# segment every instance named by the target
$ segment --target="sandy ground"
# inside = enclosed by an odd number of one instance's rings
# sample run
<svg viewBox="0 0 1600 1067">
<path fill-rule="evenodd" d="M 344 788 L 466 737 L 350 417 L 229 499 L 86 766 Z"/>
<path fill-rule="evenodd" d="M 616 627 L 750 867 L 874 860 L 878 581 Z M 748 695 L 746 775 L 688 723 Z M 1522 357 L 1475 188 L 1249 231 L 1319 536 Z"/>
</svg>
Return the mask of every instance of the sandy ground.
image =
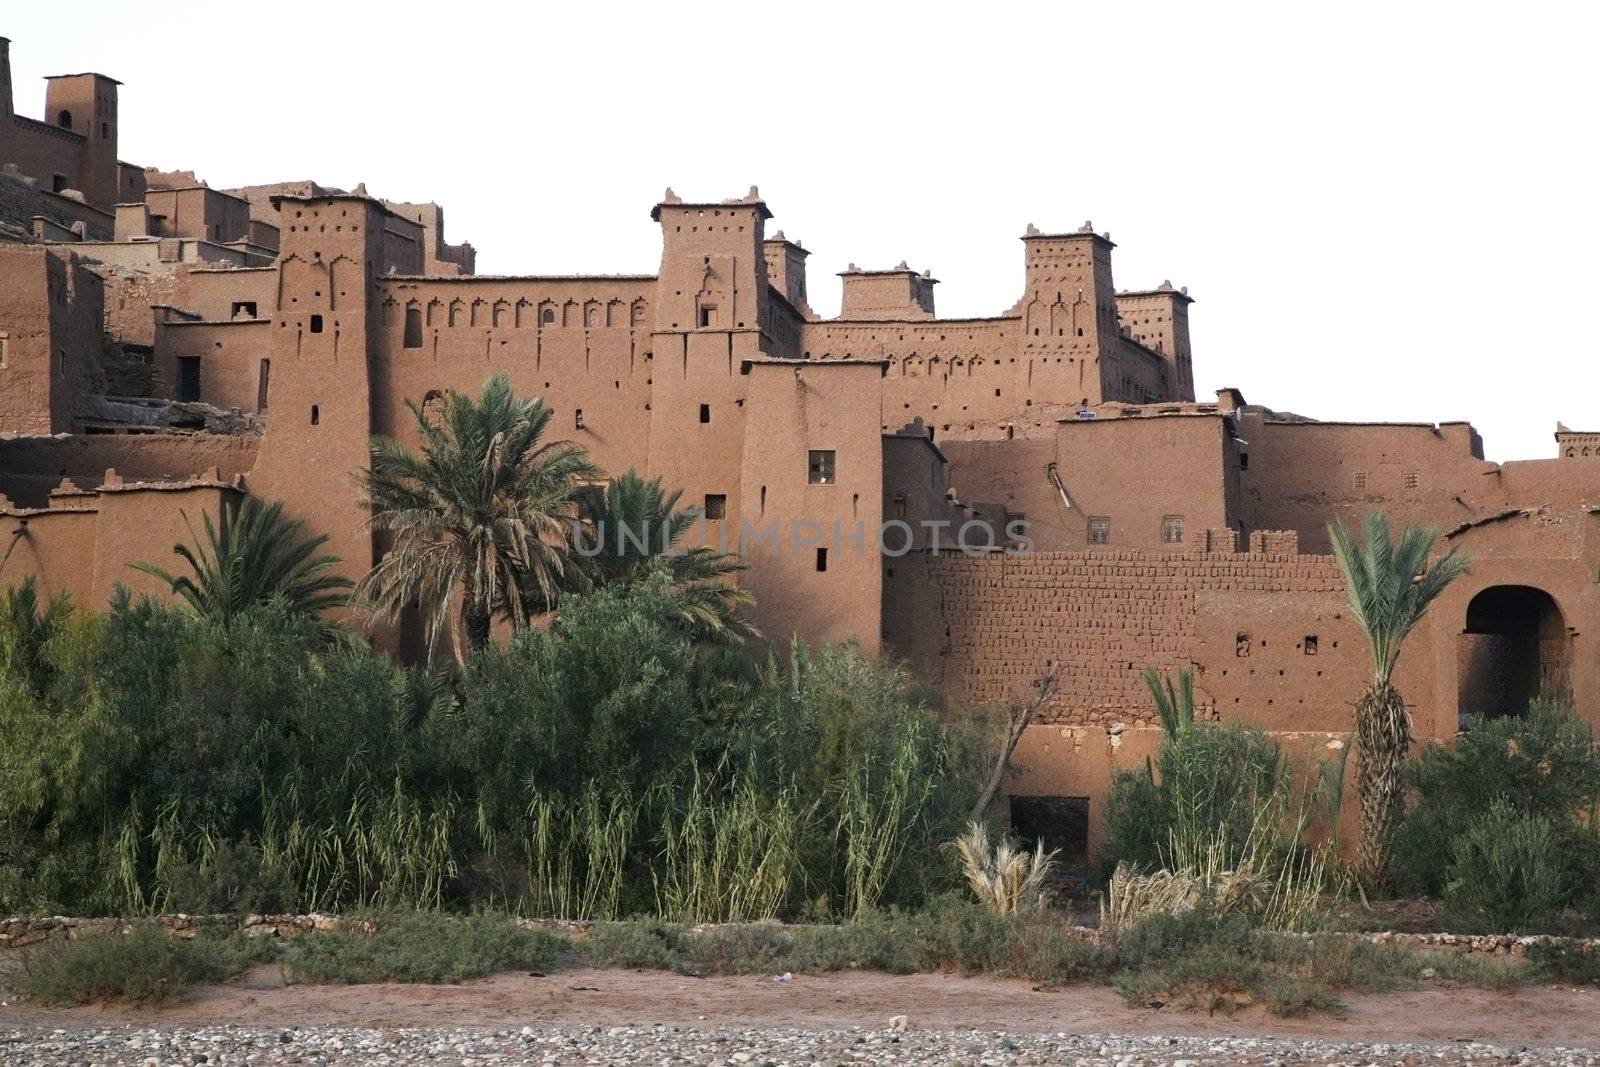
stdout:
<svg viewBox="0 0 1600 1067">
<path fill-rule="evenodd" d="M 1247 1036 L 1445 1044 L 1474 1041 L 1503 1046 L 1562 1046 L 1600 1050 L 1600 991 L 1542 987 L 1500 992 L 1450 987 L 1345 997 L 1347 1016 L 1283 1020 L 1253 1008 L 1228 1016 L 1129 1008 L 1111 991 L 1094 985 L 1042 991 L 1021 982 L 939 975 L 894 976 L 861 972 L 773 981 L 770 977 L 687 978 L 663 972 L 577 969 L 540 977 L 518 972 L 452 986 L 372 985 L 350 987 L 285 985 L 277 966 L 259 966 L 235 983 L 203 989 L 182 1004 L 151 1011 L 102 1007 L 50 1009 L 24 1003 L 0 1007 L 0 1024 L 21 1029 L 122 1027 L 193 1028 L 213 1025 L 384 1028 L 401 1027 L 569 1027 L 664 1026 L 808 1027 L 822 1029 L 883 1028 L 891 1015 L 906 1014 L 913 1029 L 1148 1035 Z"/>
</svg>

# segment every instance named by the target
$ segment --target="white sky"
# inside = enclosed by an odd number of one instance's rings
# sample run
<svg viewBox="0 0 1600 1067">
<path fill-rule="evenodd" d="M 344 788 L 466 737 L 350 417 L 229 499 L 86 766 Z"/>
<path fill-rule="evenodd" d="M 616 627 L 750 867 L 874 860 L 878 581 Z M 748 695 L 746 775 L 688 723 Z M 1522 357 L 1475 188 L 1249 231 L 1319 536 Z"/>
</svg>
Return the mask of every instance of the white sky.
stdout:
<svg viewBox="0 0 1600 1067">
<path fill-rule="evenodd" d="M 668 184 L 687 198 L 724 199 L 758 183 L 781 228 L 810 248 L 810 301 L 824 316 L 838 313 L 838 272 L 848 263 L 933 269 L 941 315 L 999 314 L 1021 292 L 1023 228 L 1074 229 L 1088 217 L 1115 239 L 1117 288 L 1148 288 L 1167 278 L 1190 289 L 1197 389 L 1238 385 L 1250 401 L 1325 419 L 1473 421 L 1492 459 L 1551 457 L 1555 421 L 1600 430 L 1596 165 L 1600 7 L 1573 4 L 1073 4 L 682 3 L 519 5 L 231 5 L 166 0 L 153 5 L 80 5 L 67 26 L 57 5 L 7 5 L 0 32 L 9 37 L 19 112 L 42 117 L 44 74 L 97 70 L 121 79 L 121 156 L 136 163 L 194 170 L 215 187 L 300 178 L 445 206 L 448 238 L 474 243 L 481 273 L 655 272 L 660 238 L 647 213 Z"/>
</svg>

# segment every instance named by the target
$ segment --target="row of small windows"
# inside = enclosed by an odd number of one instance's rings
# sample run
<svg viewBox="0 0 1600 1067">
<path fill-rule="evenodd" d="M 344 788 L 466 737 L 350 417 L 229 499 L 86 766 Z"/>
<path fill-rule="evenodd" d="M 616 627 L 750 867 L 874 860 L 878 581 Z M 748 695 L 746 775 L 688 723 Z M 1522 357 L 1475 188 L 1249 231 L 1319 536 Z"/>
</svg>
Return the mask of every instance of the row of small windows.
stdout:
<svg viewBox="0 0 1600 1067">
<path fill-rule="evenodd" d="M 406 308 L 405 315 L 403 346 L 407 348 L 423 348 L 423 333 L 425 322 L 422 308 Z M 584 324 L 589 327 L 599 327 L 618 324 L 610 322 L 611 317 L 602 307 L 590 306 L 585 313 Z M 447 324 L 452 327 L 470 325 L 464 321 L 465 309 L 461 304 L 450 307 Z M 546 306 L 540 310 L 538 320 L 541 325 L 556 325 L 558 317 L 556 307 Z M 504 305 L 495 307 L 492 313 L 492 325 L 496 327 L 512 325 L 506 321 L 508 308 Z M 635 305 L 630 316 L 632 325 L 643 325 L 647 319 L 644 305 Z"/>
<path fill-rule="evenodd" d="M 1364 471 L 1358 471 L 1353 474 L 1352 483 L 1354 489 L 1358 491 L 1364 491 L 1368 489 L 1369 483 L 1369 473 Z M 1420 473 L 1415 471 L 1404 472 L 1402 479 L 1403 487 L 1407 489 L 1416 489 L 1420 487 Z"/>
</svg>

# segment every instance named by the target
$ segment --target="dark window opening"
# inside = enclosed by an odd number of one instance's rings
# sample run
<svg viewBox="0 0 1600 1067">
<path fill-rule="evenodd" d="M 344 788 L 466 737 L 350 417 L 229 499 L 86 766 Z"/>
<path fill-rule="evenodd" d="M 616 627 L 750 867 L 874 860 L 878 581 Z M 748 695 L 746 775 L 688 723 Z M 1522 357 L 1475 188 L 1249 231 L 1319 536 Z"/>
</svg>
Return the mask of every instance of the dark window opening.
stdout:
<svg viewBox="0 0 1600 1067">
<path fill-rule="evenodd" d="M 252 301 L 237 301 L 232 303 L 230 317 L 235 319 L 242 318 L 253 319 L 257 317 L 257 303 Z"/>
<path fill-rule="evenodd" d="M 1572 637 L 1559 606 L 1549 594 L 1532 586 L 1492 586 L 1475 595 L 1467 607 L 1465 628 L 1458 638 L 1458 711 L 1463 721 L 1469 713 L 1492 717 L 1525 714 L 1531 700 L 1541 697 L 1570 702 L 1572 694 Z"/>
<path fill-rule="evenodd" d="M 109 130 L 109 124 L 103 122 L 101 125 L 101 134 L 102 138 L 109 138 L 110 135 Z"/>
<path fill-rule="evenodd" d="M 826 547 L 818 547 L 816 550 L 816 572 L 826 572 L 828 564 Z"/>
<path fill-rule="evenodd" d="M 832 450 L 810 450 L 808 465 L 810 483 L 819 485 L 834 484 L 836 477 L 836 453 Z"/>
<path fill-rule="evenodd" d="M 546 308 L 541 311 L 540 319 L 541 323 L 546 325 L 555 323 L 555 310 L 552 308 Z"/>
<path fill-rule="evenodd" d="M 311 333 L 319 333 L 323 332 L 323 316 L 316 314 L 310 315 L 309 329 Z"/>
<path fill-rule="evenodd" d="M 259 362 L 257 407 L 258 413 L 266 411 L 268 406 L 270 367 L 270 359 L 264 358 Z"/>
<path fill-rule="evenodd" d="M 1239 466 L 1241 471 L 1249 469 L 1249 458 L 1248 453 L 1241 452 L 1239 455 Z"/>
<path fill-rule="evenodd" d="M 184 356 L 178 358 L 178 400 L 185 402 L 199 402 L 201 395 L 201 370 L 199 356 Z"/>
<path fill-rule="evenodd" d="M 310 421 L 311 425 L 319 425 L 320 421 L 320 411 L 318 405 L 312 405 L 310 411 Z"/>
<path fill-rule="evenodd" d="M 1163 517 L 1161 525 L 1162 542 L 1166 544 L 1175 544 L 1182 543 L 1184 535 L 1184 521 L 1182 515 L 1168 515 Z"/>
<path fill-rule="evenodd" d="M 709 424 L 711 421 L 711 410 L 709 404 L 703 403 L 699 405 L 699 422 L 702 424 Z"/>
<path fill-rule="evenodd" d="M 704 517 L 709 520 L 723 520 L 726 515 L 726 494 L 706 494 L 704 501 Z"/>
<path fill-rule="evenodd" d="M 58 113 L 57 120 L 58 126 L 68 129 L 72 129 L 72 116 L 70 111 L 63 109 Z"/>
<path fill-rule="evenodd" d="M 1111 534 L 1109 517 L 1092 517 L 1088 519 L 1087 532 L 1088 543 L 1092 545 L 1104 545 L 1110 543 Z"/>
<path fill-rule="evenodd" d="M 575 429 L 580 430 L 584 428 L 584 421 L 583 410 L 580 408 L 575 410 Z"/>
<path fill-rule="evenodd" d="M 698 325 L 703 328 L 716 326 L 716 314 L 717 308 L 713 305 L 704 305 L 699 308 L 698 315 Z"/>
<path fill-rule="evenodd" d="M 58 194 L 69 188 L 68 179 L 63 175 L 57 174 L 52 176 L 52 190 Z"/>
<path fill-rule="evenodd" d="M 1302 644 L 1302 648 L 1305 655 L 1317 655 L 1318 651 L 1318 637 L 1315 635 L 1306 635 L 1303 639 Z"/>
<path fill-rule="evenodd" d="M 403 347 L 410 349 L 423 348 L 423 327 L 422 314 L 420 308 L 408 308 L 405 313 Z"/>
<path fill-rule="evenodd" d="M 1010 818 L 1012 832 L 1029 850 L 1042 842 L 1046 852 L 1060 850 L 1059 869 L 1065 874 L 1082 873 L 1087 867 L 1088 849 L 1089 799 L 1084 797 L 1038 796 L 1012 796 L 1010 800 Z"/>
</svg>

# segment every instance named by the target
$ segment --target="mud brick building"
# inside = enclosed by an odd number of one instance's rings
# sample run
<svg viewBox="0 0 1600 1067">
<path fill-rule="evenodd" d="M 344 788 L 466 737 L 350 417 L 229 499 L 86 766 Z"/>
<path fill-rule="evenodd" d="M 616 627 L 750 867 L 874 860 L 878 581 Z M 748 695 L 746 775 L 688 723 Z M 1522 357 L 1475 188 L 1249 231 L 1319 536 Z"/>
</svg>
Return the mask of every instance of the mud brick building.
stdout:
<svg viewBox="0 0 1600 1067">
<path fill-rule="evenodd" d="M 855 641 L 904 658 L 954 702 L 996 705 L 1025 697 L 1044 668 L 1058 667 L 1064 684 L 1018 751 L 1025 770 L 1012 786 L 1015 821 L 1092 852 L 1111 770 L 1140 765 L 1160 740 L 1138 675 L 1145 668 L 1194 667 L 1205 714 L 1259 723 L 1305 754 L 1337 754 L 1368 665 L 1328 548 L 1327 523 L 1382 508 L 1397 522 L 1431 522 L 1476 559 L 1409 642 L 1399 677 L 1422 737 L 1451 738 L 1463 713 L 1515 714 L 1538 692 L 1571 695 L 1585 714 L 1600 717 L 1600 435 L 1559 427 L 1553 459 L 1491 464 L 1470 425 L 1323 423 L 1249 403 L 1237 388 L 1196 397 L 1187 292 L 1168 283 L 1130 292 L 1113 285 L 1113 243 L 1093 227 L 1022 231 L 1019 299 L 990 318 L 940 319 L 932 274 L 906 266 L 844 271 L 841 314 L 825 318 L 807 301 L 807 250 L 777 230 L 757 189 L 731 199 L 692 201 L 668 191 L 648 216 L 661 235 L 661 266 L 652 276 L 477 276 L 472 246 L 446 242 L 442 209 L 294 180 L 214 191 L 191 172 L 150 170 L 118 160 L 116 80 L 92 73 L 52 78 L 42 121 L 14 114 L 6 42 L 0 41 L 0 534 L 7 546 L 0 583 L 36 574 L 45 589 L 103 604 L 115 583 L 155 591 L 126 561 L 165 558 L 191 516 L 243 491 L 278 500 L 329 537 L 353 577 L 374 563 L 375 548 L 350 476 L 366 462 L 368 433 L 411 435 L 404 403 L 477 388 L 496 372 L 555 407 L 560 435 L 584 445 L 603 469 L 658 475 L 704 512 L 701 536 L 747 555 L 756 622 L 770 640 Z"/>
</svg>

